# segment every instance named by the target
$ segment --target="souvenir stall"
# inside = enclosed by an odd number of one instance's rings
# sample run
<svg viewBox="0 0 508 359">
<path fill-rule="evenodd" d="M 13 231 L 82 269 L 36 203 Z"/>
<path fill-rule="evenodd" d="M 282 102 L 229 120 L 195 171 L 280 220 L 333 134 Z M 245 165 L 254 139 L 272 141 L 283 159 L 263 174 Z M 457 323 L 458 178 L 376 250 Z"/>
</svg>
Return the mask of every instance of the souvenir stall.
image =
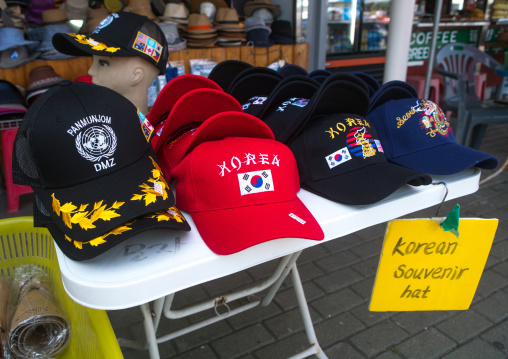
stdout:
<svg viewBox="0 0 508 359">
<path fill-rule="evenodd" d="M 436 104 L 420 97 L 415 88 L 403 81 L 389 81 L 382 84 L 366 72 L 331 72 L 323 68 L 308 71 L 303 44 L 280 44 L 275 53 L 268 52 L 280 38 L 270 38 L 265 21 L 274 24 L 281 8 L 269 1 L 252 0 L 242 7 L 247 34 L 255 45 L 228 49 L 238 45 L 238 32 L 244 31 L 236 19 L 216 18 L 217 28 L 211 26 L 206 6 L 199 14 L 190 2 L 190 14 L 169 12 L 160 16 L 174 19 L 177 27 L 187 21 L 181 38 L 170 37 L 146 12 L 146 7 L 130 5 L 135 11 L 112 11 L 89 33 L 57 32 L 51 35 L 51 50 L 40 49 L 39 53 L 69 57 L 61 74 L 45 62 L 44 79 L 35 65 L 26 75 L 27 67 L 14 67 L 9 74 L 31 87 L 29 107 L 14 84 L 5 88 L 7 107 L 23 118 L 12 142 L 12 183 L 33 190 L 33 217 L 17 220 L 18 227 L 4 221 L 0 260 L 1 274 L 11 292 L 2 298 L 2 348 L 4 355 L 80 357 L 81 330 L 89 329 L 94 357 L 121 358 L 121 347 L 148 351 L 149 358 L 161 358 L 160 344 L 254 308 L 270 305 L 286 277 L 290 277 L 307 340 L 304 350 L 292 356 L 328 358 L 318 341 L 298 270 L 297 259 L 304 250 L 384 222 L 470 194 L 478 189 L 481 170 L 493 170 L 500 164 L 495 156 L 457 143 L 443 111 Z M 371 311 L 410 310 L 464 310 L 470 307 L 498 225 L 496 219 L 481 222 L 482 246 L 476 242 L 479 227 L 459 217 L 459 209 L 439 214 L 439 206 L 435 218 L 409 223 L 405 243 L 397 232 L 386 240 L 388 253 L 416 258 L 398 265 L 400 280 L 385 284 L 381 269 L 370 306 Z M 271 275 L 249 287 L 215 296 L 185 308 L 173 308 L 174 297 L 184 290 L 273 260 L 279 260 Z M 143 317 L 143 338 L 114 338 L 105 311 L 138 307 Z M 209 50 L 222 41 L 224 58 L 209 68 L 202 63 L 198 73 L 168 74 L 168 62 L 186 59 Z M 417 286 L 412 281 L 415 268 L 435 253 L 436 266 L 444 267 L 439 258 L 448 253 L 461 271 L 430 272 Z M 169 333 L 161 333 L 162 322 L 212 310 L 216 314 Z M 45 319 L 54 327 L 38 340 L 29 336 Z M 69 80 L 74 62 L 89 77 Z M 380 267 L 393 274 L 393 262 L 386 262 L 386 253 Z M 41 298 L 51 301 L 42 316 L 38 310 Z M 461 294 L 459 302 L 447 300 L 449 292 Z M 18 311 L 40 314 L 19 319 Z M 192 48 L 187 56 L 180 48 L 184 42 Z M 221 0 L 212 2 L 219 15 Z M 24 267 L 25 263 L 39 264 L 38 268 Z M 440 279 L 458 279 L 450 285 Z M 155 82 L 156 96 L 149 98 Z M 24 333 L 18 323 L 27 324 Z M 456 248 L 460 230 L 461 246 Z M 425 242 L 422 236 L 437 239 Z"/>
</svg>

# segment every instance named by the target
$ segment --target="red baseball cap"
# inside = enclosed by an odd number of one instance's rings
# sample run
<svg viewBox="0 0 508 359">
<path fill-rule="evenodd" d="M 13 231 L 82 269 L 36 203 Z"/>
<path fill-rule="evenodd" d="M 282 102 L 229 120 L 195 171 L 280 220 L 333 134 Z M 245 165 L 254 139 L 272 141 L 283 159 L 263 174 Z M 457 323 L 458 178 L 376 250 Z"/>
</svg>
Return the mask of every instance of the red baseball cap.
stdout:
<svg viewBox="0 0 508 359">
<path fill-rule="evenodd" d="M 184 95 L 190 91 L 201 88 L 208 88 L 222 91 L 221 87 L 213 81 L 205 77 L 191 74 L 187 74 L 176 77 L 168 82 L 159 93 L 154 103 L 150 112 L 146 117 L 155 128 L 161 121 L 165 119 L 179 99 Z"/>
<path fill-rule="evenodd" d="M 270 128 L 261 120 L 251 115 L 242 112 L 232 111 L 225 111 L 217 114 L 209 118 L 196 128 L 190 130 L 165 145 L 158 154 L 158 158 L 166 177 L 171 177 L 171 170 L 178 165 L 183 158 L 201 143 L 208 141 L 214 141 L 223 139 L 227 137 L 247 137 L 273 139 L 275 138 Z"/>
<path fill-rule="evenodd" d="M 159 137 L 156 142 L 151 142 L 157 154 L 159 154 L 161 150 L 168 143 L 189 130 L 197 127 L 207 119 L 212 116 L 220 112 L 231 111 L 243 112 L 242 107 L 238 101 L 233 97 L 220 90 L 199 88 L 191 91 L 180 97 L 176 102 L 164 123 L 160 131 L 158 131 Z"/>
<path fill-rule="evenodd" d="M 178 207 L 189 212 L 202 238 L 209 248 L 217 254 L 226 255 L 238 252 L 260 243 L 279 238 L 303 238 L 321 241 L 325 237 L 322 229 L 308 209 L 297 196 L 300 186 L 297 165 L 291 150 L 285 145 L 275 140 L 245 137 L 229 137 L 221 140 L 202 142 L 182 160 L 172 173 L 177 182 L 176 195 Z"/>
</svg>

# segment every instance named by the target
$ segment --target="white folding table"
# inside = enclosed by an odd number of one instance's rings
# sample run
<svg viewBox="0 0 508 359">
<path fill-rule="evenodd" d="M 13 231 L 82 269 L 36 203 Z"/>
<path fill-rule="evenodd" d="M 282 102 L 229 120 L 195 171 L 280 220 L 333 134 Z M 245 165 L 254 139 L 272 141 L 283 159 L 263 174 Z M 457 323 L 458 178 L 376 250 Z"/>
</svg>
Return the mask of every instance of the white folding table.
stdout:
<svg viewBox="0 0 508 359">
<path fill-rule="evenodd" d="M 372 205 L 358 206 L 343 205 L 323 198 L 304 190 L 299 191 L 298 196 L 313 214 L 323 229 L 325 236 L 323 242 L 296 238 L 281 238 L 257 245 L 235 254 L 224 256 L 213 254 L 203 242 L 189 214 L 183 213 L 193 229 L 189 232 L 155 230 L 142 233 L 123 242 L 92 260 L 78 262 L 70 260 L 56 247 L 65 291 L 77 302 L 88 307 L 105 310 L 116 310 L 139 306 L 144 318 L 145 341 L 119 340 L 121 346 L 150 350 L 150 358 L 159 358 L 158 344 L 259 305 L 268 305 L 285 278 L 290 272 L 309 343 L 309 348 L 291 358 L 303 358 L 313 354 L 321 358 L 326 358 L 317 341 L 297 269 L 296 260 L 304 249 L 419 210 L 441 204 L 444 199 L 449 200 L 473 193 L 479 188 L 480 169 L 472 168 L 454 175 L 444 176 L 433 176 L 434 183 L 427 186 L 413 187 L 406 185 L 385 199 Z M 174 294 L 187 288 L 235 273 L 280 257 L 279 264 L 269 278 L 246 289 L 214 298 L 188 308 L 176 310 L 171 309 Z M 177 331 L 163 335 L 156 333 L 162 315 L 170 319 L 180 318 L 214 308 L 216 316 Z M 268 288 L 264 298 L 258 298 L 230 311 L 228 302 L 247 297 Z"/>
</svg>

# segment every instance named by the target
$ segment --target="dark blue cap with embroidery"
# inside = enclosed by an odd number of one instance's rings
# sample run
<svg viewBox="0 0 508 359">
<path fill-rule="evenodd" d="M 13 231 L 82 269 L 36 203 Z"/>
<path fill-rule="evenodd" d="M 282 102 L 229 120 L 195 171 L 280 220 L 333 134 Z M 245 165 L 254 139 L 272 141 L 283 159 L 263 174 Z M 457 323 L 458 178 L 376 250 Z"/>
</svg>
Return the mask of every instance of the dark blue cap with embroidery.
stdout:
<svg viewBox="0 0 508 359">
<path fill-rule="evenodd" d="M 495 169 L 498 165 L 498 159 L 492 155 L 458 144 L 455 140 L 450 124 L 442 110 L 431 101 L 417 98 L 401 98 L 401 99 L 385 101 L 370 111 L 367 117 L 376 127 L 384 148 L 386 157 L 392 162 L 402 166 L 435 175 L 447 175 L 460 172 L 474 166 L 485 169 Z"/>
</svg>

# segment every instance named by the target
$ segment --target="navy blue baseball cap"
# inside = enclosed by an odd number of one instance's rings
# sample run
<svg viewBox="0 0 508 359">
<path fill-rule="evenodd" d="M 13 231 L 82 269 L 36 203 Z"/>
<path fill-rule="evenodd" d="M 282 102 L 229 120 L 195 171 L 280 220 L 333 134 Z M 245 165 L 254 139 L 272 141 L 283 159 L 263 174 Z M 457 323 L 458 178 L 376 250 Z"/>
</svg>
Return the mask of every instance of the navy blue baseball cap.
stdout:
<svg viewBox="0 0 508 359">
<path fill-rule="evenodd" d="M 473 166 L 485 169 L 495 169 L 498 165 L 498 159 L 492 155 L 461 145 L 456 142 L 450 125 L 442 110 L 431 101 L 417 98 L 402 98 L 402 99 L 386 101 L 367 114 L 368 119 L 375 125 L 383 145 L 386 157 L 392 162 L 402 166 L 435 175 L 447 175 L 457 173 Z"/>
</svg>

